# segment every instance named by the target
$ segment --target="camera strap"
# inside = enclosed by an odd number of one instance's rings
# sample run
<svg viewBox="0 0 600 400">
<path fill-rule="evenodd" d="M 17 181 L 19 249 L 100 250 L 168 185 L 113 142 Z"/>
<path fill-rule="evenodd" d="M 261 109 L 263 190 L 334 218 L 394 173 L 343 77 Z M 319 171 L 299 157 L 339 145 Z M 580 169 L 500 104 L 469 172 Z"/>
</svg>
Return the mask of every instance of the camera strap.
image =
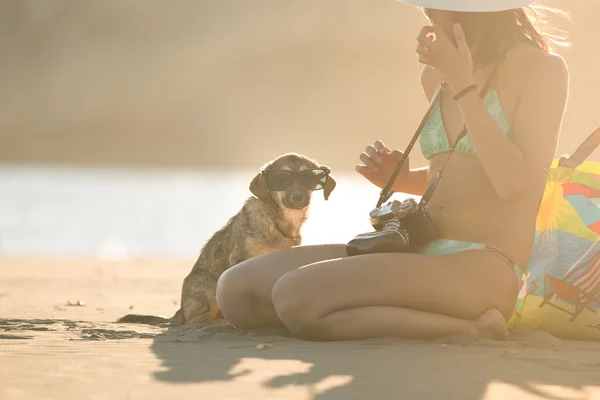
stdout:
<svg viewBox="0 0 600 400">
<path fill-rule="evenodd" d="M 447 84 L 442 79 L 439 90 L 431 101 L 430 106 L 403 154 L 386 185 L 382 190 L 376 208 L 378 208 L 390 198 L 395 193 L 390 190 L 398 175 L 408 160 L 409 155 L 423 130 L 434 108 L 440 99 L 442 91 Z M 445 162 L 442 167 L 437 173 L 426 191 L 422 197 L 420 204 L 423 207 L 427 205 L 435 190 L 452 154 L 462 139 L 468 134 L 466 124 L 458 136 L 447 157 Z M 503 64 L 499 64 L 494 68 L 480 93 L 482 100 L 494 82 Z M 447 136 L 448 141 L 451 139 Z"/>
<path fill-rule="evenodd" d="M 399 161 L 390 178 L 381 192 L 376 208 L 378 208 L 392 196 L 394 192 L 390 190 L 398 175 L 404 166 L 425 125 L 429 118 L 435 106 L 438 101 L 444 85 L 443 80 L 440 88 L 430 103 L 430 105 L 426 113 L 416 131 Z"/>
</svg>

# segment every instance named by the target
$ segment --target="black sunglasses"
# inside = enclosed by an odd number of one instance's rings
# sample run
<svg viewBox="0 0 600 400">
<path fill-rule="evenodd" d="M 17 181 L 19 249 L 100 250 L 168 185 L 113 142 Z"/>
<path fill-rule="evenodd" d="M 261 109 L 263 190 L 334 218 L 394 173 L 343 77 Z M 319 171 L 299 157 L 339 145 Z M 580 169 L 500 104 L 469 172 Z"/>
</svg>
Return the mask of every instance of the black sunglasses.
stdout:
<svg viewBox="0 0 600 400">
<path fill-rule="evenodd" d="M 261 168 L 260 173 L 265 175 L 266 183 L 270 191 L 285 191 L 297 181 L 309 190 L 319 190 L 324 188 L 327 181 L 330 170 L 328 167 L 319 167 L 321 168 L 297 171 L 266 169 Z"/>
</svg>

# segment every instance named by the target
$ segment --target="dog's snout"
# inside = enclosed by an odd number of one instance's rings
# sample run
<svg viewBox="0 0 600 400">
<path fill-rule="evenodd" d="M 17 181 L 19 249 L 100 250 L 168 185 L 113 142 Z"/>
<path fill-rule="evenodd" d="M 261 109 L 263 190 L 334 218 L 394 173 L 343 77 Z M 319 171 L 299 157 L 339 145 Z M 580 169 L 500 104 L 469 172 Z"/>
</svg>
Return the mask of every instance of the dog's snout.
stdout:
<svg viewBox="0 0 600 400">
<path fill-rule="evenodd" d="M 305 199 L 305 195 L 302 193 L 300 193 L 296 192 L 298 193 L 293 193 L 290 198 L 293 203 L 298 204 L 302 203 Z"/>
<path fill-rule="evenodd" d="M 289 209 L 298 210 L 302 209 L 308 206 L 310 201 L 310 192 L 309 192 L 303 188 L 292 187 L 291 189 L 286 192 L 284 196 L 282 196 L 282 204 L 285 208 Z"/>
</svg>

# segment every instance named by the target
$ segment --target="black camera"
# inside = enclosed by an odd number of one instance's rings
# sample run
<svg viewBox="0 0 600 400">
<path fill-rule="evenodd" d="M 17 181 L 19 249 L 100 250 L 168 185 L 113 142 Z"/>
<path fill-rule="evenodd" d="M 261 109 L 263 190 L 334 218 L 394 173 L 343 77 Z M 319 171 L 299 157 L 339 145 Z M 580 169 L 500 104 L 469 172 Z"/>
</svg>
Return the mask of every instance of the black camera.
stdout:
<svg viewBox="0 0 600 400">
<path fill-rule="evenodd" d="M 393 201 L 383 206 L 373 209 L 370 213 L 371 224 L 376 231 L 358 235 L 346 245 L 346 251 L 349 256 L 376 253 L 406 253 L 415 252 L 420 248 L 438 237 L 438 232 L 433 222 L 428 214 L 426 205 L 417 203 L 413 198 L 402 201 Z"/>
</svg>

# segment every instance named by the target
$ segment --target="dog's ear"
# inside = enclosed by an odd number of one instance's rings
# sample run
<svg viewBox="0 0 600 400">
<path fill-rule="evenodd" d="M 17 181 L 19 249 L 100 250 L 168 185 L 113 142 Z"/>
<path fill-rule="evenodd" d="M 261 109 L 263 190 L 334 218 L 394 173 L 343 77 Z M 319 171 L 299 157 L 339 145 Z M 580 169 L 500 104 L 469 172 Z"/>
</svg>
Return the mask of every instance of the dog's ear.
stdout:
<svg viewBox="0 0 600 400">
<path fill-rule="evenodd" d="M 266 181 L 265 175 L 259 172 L 256 175 L 251 182 L 249 188 L 253 195 L 264 201 L 269 199 L 269 191 L 267 186 Z"/>
<path fill-rule="evenodd" d="M 336 181 L 330 174 L 327 176 L 327 180 L 324 189 L 324 196 L 325 200 L 328 200 L 329 196 L 336 186 Z"/>
</svg>

